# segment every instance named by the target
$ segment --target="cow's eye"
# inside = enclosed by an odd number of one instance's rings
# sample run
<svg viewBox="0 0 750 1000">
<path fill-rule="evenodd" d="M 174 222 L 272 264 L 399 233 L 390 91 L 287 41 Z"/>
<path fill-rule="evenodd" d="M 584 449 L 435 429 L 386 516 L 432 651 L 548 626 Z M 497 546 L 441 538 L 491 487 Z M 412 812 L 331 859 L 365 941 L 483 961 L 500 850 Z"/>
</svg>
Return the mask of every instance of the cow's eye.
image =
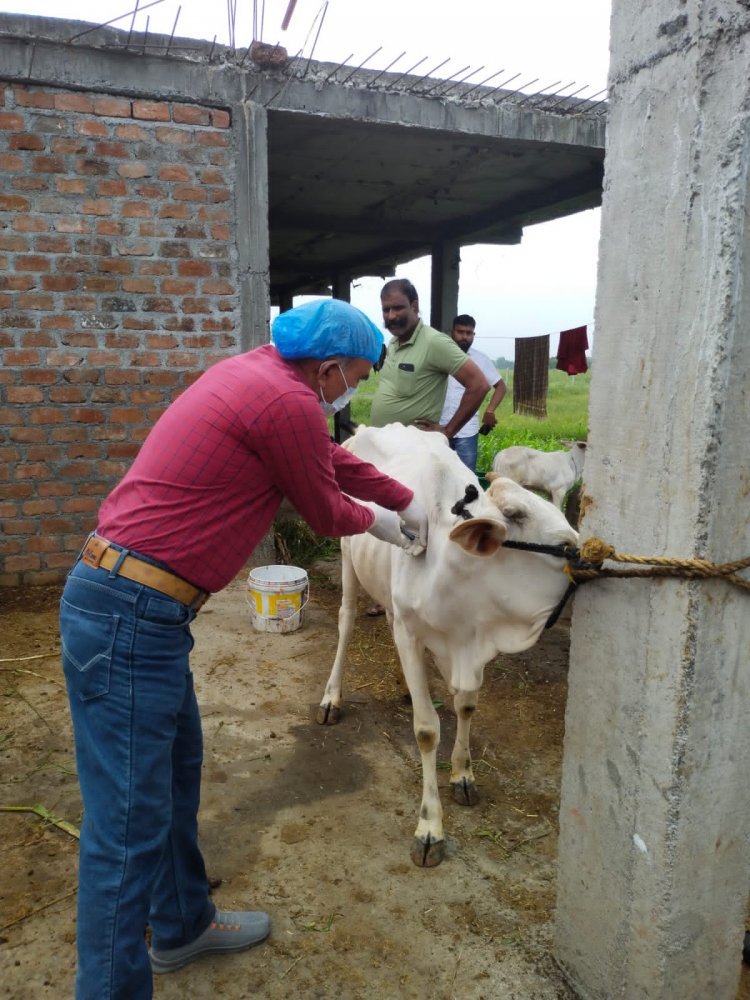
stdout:
<svg viewBox="0 0 750 1000">
<path fill-rule="evenodd" d="M 521 524 L 527 519 L 527 511 L 522 507 L 517 507 L 506 505 L 501 508 L 503 514 L 506 519 L 516 524 Z"/>
</svg>

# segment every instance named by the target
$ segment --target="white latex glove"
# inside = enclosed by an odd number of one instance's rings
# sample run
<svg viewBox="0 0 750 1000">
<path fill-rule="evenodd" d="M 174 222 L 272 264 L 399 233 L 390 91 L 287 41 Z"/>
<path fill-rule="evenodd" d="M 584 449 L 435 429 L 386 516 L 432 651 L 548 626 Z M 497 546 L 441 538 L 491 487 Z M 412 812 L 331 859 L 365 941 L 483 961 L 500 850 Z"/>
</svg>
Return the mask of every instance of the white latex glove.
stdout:
<svg viewBox="0 0 750 1000">
<path fill-rule="evenodd" d="M 428 519 L 427 512 L 419 501 L 415 497 L 411 502 L 404 510 L 400 511 L 400 516 L 406 529 L 414 535 L 414 546 L 419 548 L 421 552 L 427 547 L 428 537 Z M 414 552 L 411 554 L 418 554 Z"/>
<path fill-rule="evenodd" d="M 368 503 L 369 508 L 375 513 L 375 520 L 368 530 L 370 534 L 379 539 L 406 549 L 414 543 L 401 531 L 401 519 L 399 514 L 374 503 Z"/>
</svg>

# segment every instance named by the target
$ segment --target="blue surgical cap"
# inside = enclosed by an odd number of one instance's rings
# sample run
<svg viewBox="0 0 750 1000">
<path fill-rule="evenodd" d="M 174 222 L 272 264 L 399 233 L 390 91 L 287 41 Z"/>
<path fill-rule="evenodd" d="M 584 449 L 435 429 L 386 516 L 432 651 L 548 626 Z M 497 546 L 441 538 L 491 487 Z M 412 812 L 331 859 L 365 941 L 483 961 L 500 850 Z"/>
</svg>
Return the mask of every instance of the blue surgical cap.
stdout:
<svg viewBox="0 0 750 1000">
<path fill-rule="evenodd" d="M 282 357 L 288 360 L 296 360 L 304 358 L 324 358 L 336 355 L 365 358 L 374 364 L 380 360 L 384 339 L 380 330 L 363 312 L 347 303 L 336 299 L 324 299 L 313 301 L 279 314 L 272 326 L 272 339 Z"/>
</svg>

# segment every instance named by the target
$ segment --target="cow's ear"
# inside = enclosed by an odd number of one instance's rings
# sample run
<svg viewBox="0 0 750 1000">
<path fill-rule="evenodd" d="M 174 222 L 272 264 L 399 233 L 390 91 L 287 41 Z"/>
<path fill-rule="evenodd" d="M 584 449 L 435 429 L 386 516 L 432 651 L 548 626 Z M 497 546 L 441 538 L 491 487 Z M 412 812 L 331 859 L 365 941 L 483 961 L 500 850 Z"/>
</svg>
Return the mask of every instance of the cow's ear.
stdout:
<svg viewBox="0 0 750 1000">
<path fill-rule="evenodd" d="M 458 544 L 469 554 L 480 557 L 488 557 L 494 555 L 505 540 L 507 533 L 506 527 L 500 522 L 486 518 L 474 518 L 464 521 L 454 527 L 450 533 L 449 538 Z"/>
<path fill-rule="evenodd" d="M 498 473 L 490 470 L 485 473 L 485 477 L 488 482 L 492 482 L 494 479 L 498 478 Z"/>
</svg>

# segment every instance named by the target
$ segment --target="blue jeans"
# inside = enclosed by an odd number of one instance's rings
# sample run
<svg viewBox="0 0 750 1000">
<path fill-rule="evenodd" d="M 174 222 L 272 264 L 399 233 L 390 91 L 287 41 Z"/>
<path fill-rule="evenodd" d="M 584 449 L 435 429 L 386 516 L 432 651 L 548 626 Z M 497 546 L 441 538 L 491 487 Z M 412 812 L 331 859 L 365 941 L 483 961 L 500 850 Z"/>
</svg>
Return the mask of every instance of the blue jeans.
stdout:
<svg viewBox="0 0 750 1000">
<path fill-rule="evenodd" d="M 196 835 L 203 751 L 201 722 L 188 663 L 193 641 L 189 628 L 196 611 L 152 589 L 78 561 L 68 577 L 61 600 L 63 662 L 75 735 L 77 769 L 84 807 L 79 859 L 77 1000 L 151 1000 L 152 976 L 144 935 L 149 924 L 154 948 L 167 949 L 190 943 L 208 927 L 216 910 L 209 898 L 206 871 Z"/>
<path fill-rule="evenodd" d="M 478 454 L 478 435 L 473 435 L 464 437 L 455 437 L 450 440 L 450 446 L 454 450 L 465 465 L 475 474 Z"/>
</svg>

